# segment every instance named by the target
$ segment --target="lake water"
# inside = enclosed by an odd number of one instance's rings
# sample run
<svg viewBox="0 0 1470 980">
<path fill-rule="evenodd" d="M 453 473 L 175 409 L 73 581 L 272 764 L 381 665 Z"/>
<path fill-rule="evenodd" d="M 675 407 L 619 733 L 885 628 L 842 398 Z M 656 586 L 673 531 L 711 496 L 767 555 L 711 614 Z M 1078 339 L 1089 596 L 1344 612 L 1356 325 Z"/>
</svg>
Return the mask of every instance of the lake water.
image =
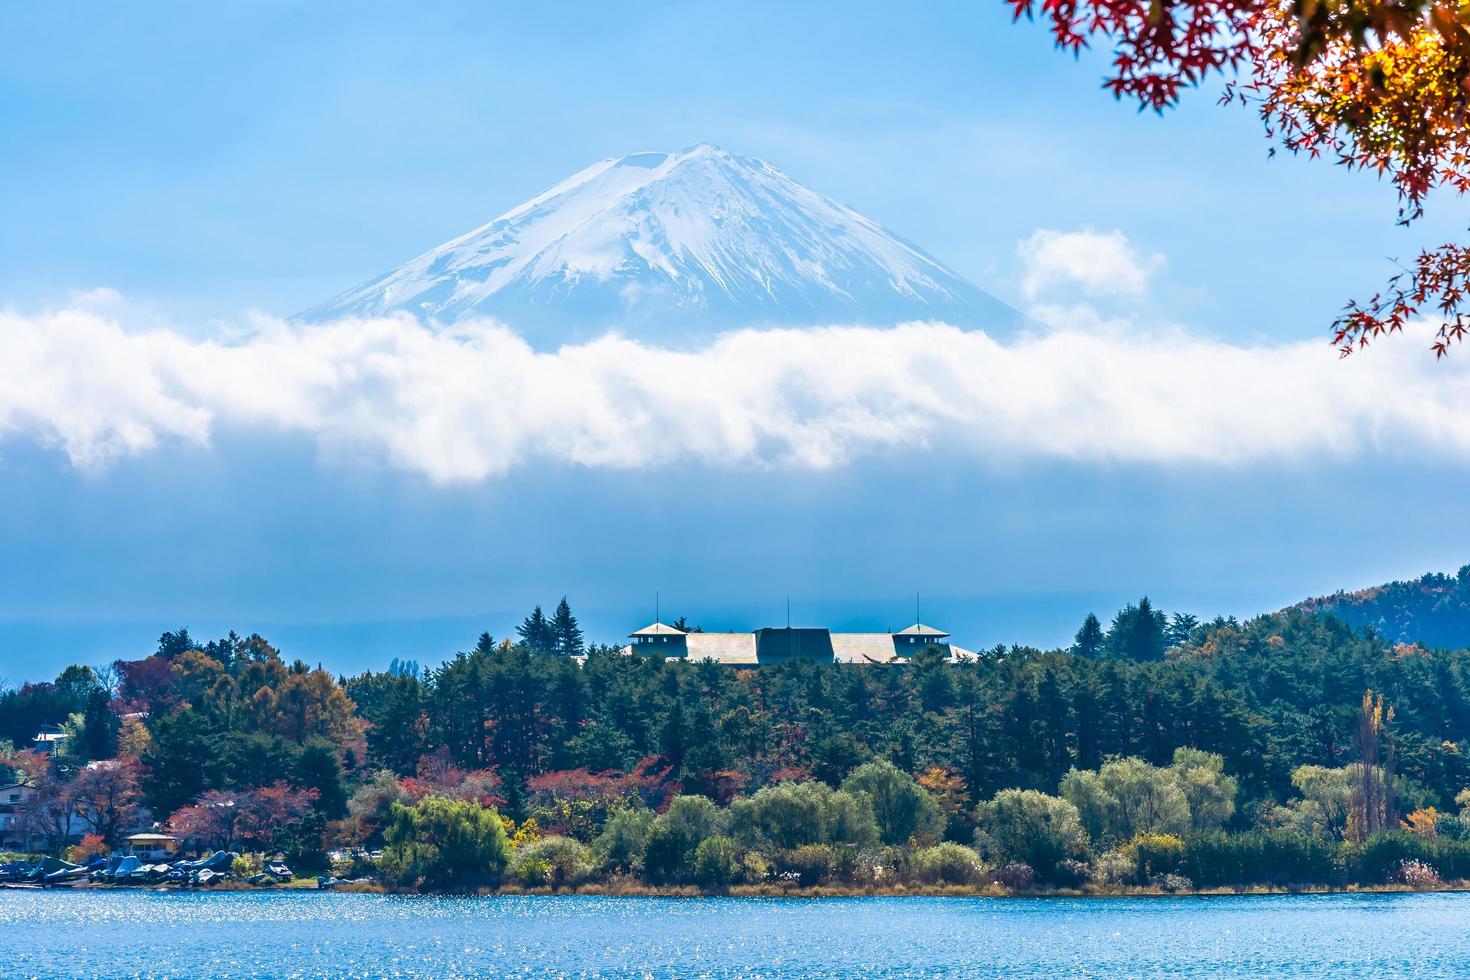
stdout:
<svg viewBox="0 0 1470 980">
<path fill-rule="evenodd" d="M 8 977 L 333 977 L 594 977 L 1223 976 L 1448 976 L 1470 974 L 1470 894 L 1042 900 L 903 898 L 790 900 L 499 897 L 456 899 L 310 893 L 13 892 L 0 890 L 0 975 Z"/>
</svg>

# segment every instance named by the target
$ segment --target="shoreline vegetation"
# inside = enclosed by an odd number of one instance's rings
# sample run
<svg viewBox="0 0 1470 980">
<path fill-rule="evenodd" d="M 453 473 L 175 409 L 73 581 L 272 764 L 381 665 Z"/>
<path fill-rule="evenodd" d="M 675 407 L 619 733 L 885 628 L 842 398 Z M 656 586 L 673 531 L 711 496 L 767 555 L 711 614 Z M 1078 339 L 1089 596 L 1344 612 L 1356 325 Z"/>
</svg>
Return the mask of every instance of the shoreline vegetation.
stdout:
<svg viewBox="0 0 1470 980">
<path fill-rule="evenodd" d="M 349 882 L 322 889 L 316 879 L 300 879 L 290 882 L 260 885 L 229 881 L 204 889 L 165 884 L 110 885 L 82 883 L 49 891 L 110 892 L 142 891 L 191 894 L 299 892 L 471 898 L 521 897 L 590 897 L 690 899 L 718 898 L 769 899 L 879 898 L 1074 899 L 1247 897 L 1443 894 L 1470 892 L 1470 879 L 1425 886 L 1394 884 L 1298 887 L 1258 885 L 1176 890 L 1153 886 L 1083 887 L 1036 887 L 1020 891 L 997 884 L 969 885 L 898 885 L 889 887 L 824 885 L 806 887 L 771 884 L 736 885 L 724 890 L 707 890 L 694 885 L 652 886 L 633 880 L 588 883 L 557 888 L 547 885 L 533 887 L 511 884 L 465 892 L 428 892 L 391 888 L 380 882 Z M 39 885 L 8 885 L 0 889 L 42 889 Z"/>
<path fill-rule="evenodd" d="M 488 637 L 433 669 L 396 661 L 385 670 L 340 677 L 284 657 L 258 634 L 199 643 L 181 629 L 140 660 L 68 668 L 55 680 L 0 692 L 0 805 L 9 805 L 5 833 L 33 858 L 0 871 L 0 878 L 87 888 L 173 883 L 201 888 L 308 887 L 443 894 L 1060 895 L 1258 894 L 1460 888 L 1470 877 L 1470 653 L 1397 642 L 1297 609 L 1244 621 L 1164 615 L 1144 599 L 1117 612 L 1108 625 L 1089 615 L 1068 650 L 999 647 L 956 661 L 938 647 L 919 648 L 901 664 L 865 665 L 795 660 L 744 670 L 587 644 L 565 599 L 550 616 L 535 609 L 509 642 Z M 123 861 L 139 832 L 168 851 Z M 1470 592 L 1470 568 L 1446 584 Z"/>
</svg>

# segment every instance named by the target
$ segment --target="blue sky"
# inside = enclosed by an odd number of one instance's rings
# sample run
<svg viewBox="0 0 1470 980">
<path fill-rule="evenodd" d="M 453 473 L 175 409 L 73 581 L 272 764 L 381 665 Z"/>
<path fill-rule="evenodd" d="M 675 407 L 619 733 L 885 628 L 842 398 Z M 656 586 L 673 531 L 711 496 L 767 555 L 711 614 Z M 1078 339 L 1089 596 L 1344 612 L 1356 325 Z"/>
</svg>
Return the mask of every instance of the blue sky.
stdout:
<svg viewBox="0 0 1470 980">
<path fill-rule="evenodd" d="M 1268 155 L 1258 121 L 1200 91 L 1163 119 L 1114 102 L 1098 89 L 1102 62 L 1057 55 L 1038 25 L 1012 26 L 1001 4 L 570 4 L 553 13 L 520 5 L 259 4 L 11 4 L 0 8 L 0 307 L 23 319 L 73 307 L 85 290 L 117 290 L 109 307 L 131 332 L 159 326 L 193 341 L 240 329 L 251 311 L 286 317 L 492 217 L 599 158 L 708 140 L 758 157 L 895 230 L 1018 308 L 1055 300 L 1149 336 L 1178 325 L 1200 340 L 1256 350 L 1228 370 L 1255 372 L 1281 344 L 1317 342 L 1345 298 L 1372 290 L 1416 244 L 1453 235 L 1464 214 L 1449 203 L 1421 228 L 1396 229 L 1392 190 L 1369 176 Z M 954 433 L 868 444 L 830 465 L 721 465 L 691 444 L 688 460 L 625 468 L 531 455 L 467 478 L 445 479 L 414 446 L 360 453 L 292 420 L 231 422 L 221 410 L 207 440 L 152 435 L 100 465 L 78 464 L 30 413 L 0 424 L 0 678 L 50 674 L 60 663 L 144 653 L 161 628 L 262 630 L 293 654 L 349 670 L 403 656 L 433 663 L 486 628 L 500 636 L 532 604 L 569 595 L 595 637 L 612 639 L 648 618 L 655 588 L 668 608 L 709 626 L 750 627 L 783 618 L 786 594 L 805 621 L 880 628 L 908 618 L 914 590 L 963 643 L 1062 642 L 1090 608 L 1103 613 L 1146 591 L 1168 608 L 1249 614 L 1316 592 L 1461 564 L 1470 552 L 1434 504 L 1464 489 L 1464 453 L 1449 434 L 1416 443 L 1414 405 L 1361 443 L 1334 429 L 1257 455 L 1167 432 L 1149 446 L 1031 453 Z M 1162 256 L 1145 290 L 1128 296 L 1028 295 L 1018 244 L 1040 229 L 1120 231 L 1136 256 Z M 1277 380 L 1284 413 L 1333 414 L 1334 397 L 1301 400 Z M 1452 421 L 1463 379 L 1446 371 L 1433 396 Z M 58 346 L 52 360 L 80 361 L 82 352 Z M 109 383 L 130 368 L 102 365 Z"/>
</svg>

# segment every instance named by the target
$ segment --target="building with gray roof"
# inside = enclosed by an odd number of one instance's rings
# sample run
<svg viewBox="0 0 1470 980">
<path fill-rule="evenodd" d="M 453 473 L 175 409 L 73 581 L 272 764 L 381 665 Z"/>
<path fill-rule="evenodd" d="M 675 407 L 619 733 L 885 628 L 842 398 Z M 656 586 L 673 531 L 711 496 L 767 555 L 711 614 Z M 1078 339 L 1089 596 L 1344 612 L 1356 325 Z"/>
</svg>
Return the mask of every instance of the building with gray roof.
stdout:
<svg viewBox="0 0 1470 980">
<path fill-rule="evenodd" d="M 719 632 L 685 631 L 657 621 L 630 634 L 624 653 L 699 661 L 710 661 L 736 667 L 752 667 L 797 661 L 818 663 L 903 664 L 922 649 L 931 646 L 939 648 L 949 660 L 973 659 L 975 654 L 952 643 L 948 632 L 919 623 L 897 632 L 867 633 L 845 633 L 810 627 L 766 627 L 747 632 Z"/>
</svg>

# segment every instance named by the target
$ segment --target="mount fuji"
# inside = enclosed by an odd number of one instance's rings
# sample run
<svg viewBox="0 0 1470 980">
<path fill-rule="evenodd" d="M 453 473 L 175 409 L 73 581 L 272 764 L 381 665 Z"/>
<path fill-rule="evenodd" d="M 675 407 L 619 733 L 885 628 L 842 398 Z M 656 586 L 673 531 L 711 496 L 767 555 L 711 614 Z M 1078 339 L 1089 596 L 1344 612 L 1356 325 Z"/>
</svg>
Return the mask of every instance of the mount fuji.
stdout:
<svg viewBox="0 0 1470 980">
<path fill-rule="evenodd" d="M 1020 321 L 1021 315 L 913 245 L 852 210 L 796 182 L 768 163 L 707 144 L 695 144 L 676 153 L 641 153 L 599 162 L 484 225 L 298 316 L 307 322 L 405 312 L 442 325 L 475 316 L 492 316 L 519 330 L 533 345 L 544 348 L 592 337 L 611 329 L 639 338 L 680 345 L 735 326 L 885 325 L 912 320 L 941 320 L 963 326 L 1003 329 Z"/>
</svg>

